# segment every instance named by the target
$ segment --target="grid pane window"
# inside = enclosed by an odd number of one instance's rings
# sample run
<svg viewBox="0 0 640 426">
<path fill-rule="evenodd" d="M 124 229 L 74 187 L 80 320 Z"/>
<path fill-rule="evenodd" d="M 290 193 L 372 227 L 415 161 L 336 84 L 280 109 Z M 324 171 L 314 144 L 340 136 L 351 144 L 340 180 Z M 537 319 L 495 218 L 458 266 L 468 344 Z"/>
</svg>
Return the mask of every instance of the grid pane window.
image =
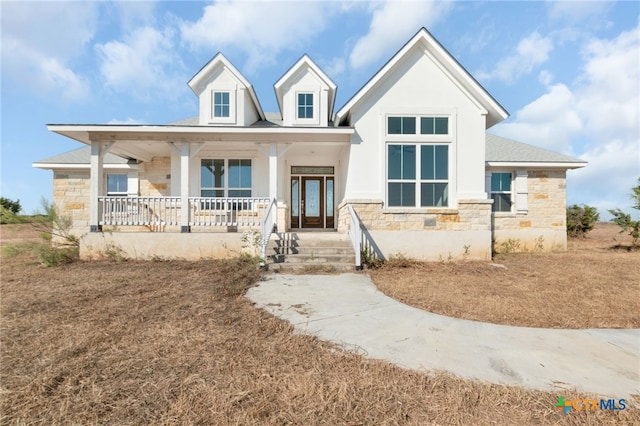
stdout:
<svg viewBox="0 0 640 426">
<path fill-rule="evenodd" d="M 214 117 L 226 118 L 230 117 L 230 107 L 229 96 L 230 96 L 229 92 L 214 92 L 214 104 L 213 113 Z"/>
<path fill-rule="evenodd" d="M 128 190 L 128 179 L 127 174 L 107 174 L 107 195 L 126 195 Z"/>
<path fill-rule="evenodd" d="M 251 197 L 252 179 L 252 167 L 251 160 L 245 159 L 201 159 L 201 197 Z"/>
<path fill-rule="evenodd" d="M 493 212 L 510 212 L 512 208 L 512 173 L 491 173 L 491 197 L 494 202 L 492 208 Z"/>
<path fill-rule="evenodd" d="M 387 130 L 388 134 L 416 134 L 416 117 L 388 117 Z"/>
<path fill-rule="evenodd" d="M 433 145 L 411 144 L 393 145 L 389 144 L 387 154 L 387 198 L 389 207 L 444 207 L 448 205 L 448 145 Z M 416 155 L 419 148 L 420 156 Z"/>
<path fill-rule="evenodd" d="M 313 118 L 313 93 L 298 93 L 298 119 L 309 119 Z"/>
<path fill-rule="evenodd" d="M 420 133 L 425 134 L 444 135 L 448 134 L 448 117 L 421 117 L 421 126 Z"/>
</svg>

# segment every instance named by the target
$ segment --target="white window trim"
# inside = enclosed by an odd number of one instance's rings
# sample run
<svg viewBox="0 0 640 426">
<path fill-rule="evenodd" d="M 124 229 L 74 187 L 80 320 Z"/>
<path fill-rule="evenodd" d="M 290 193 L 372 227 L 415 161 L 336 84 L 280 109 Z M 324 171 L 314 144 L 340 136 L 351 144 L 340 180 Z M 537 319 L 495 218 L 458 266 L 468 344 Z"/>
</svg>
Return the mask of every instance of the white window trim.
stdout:
<svg viewBox="0 0 640 426">
<path fill-rule="evenodd" d="M 515 172 L 511 170 L 493 170 L 488 173 L 487 180 L 487 191 L 489 195 L 489 199 L 493 199 L 492 194 L 509 194 L 511 197 L 511 203 L 509 211 L 493 211 L 492 207 L 492 214 L 498 216 L 512 216 L 515 211 L 516 198 L 514 188 L 515 190 Z M 503 174 L 508 172 L 511 176 L 511 191 L 493 191 L 491 186 L 492 176 L 494 174 Z"/>
<path fill-rule="evenodd" d="M 385 211 L 407 210 L 412 211 L 424 211 L 450 209 L 452 205 L 451 193 L 451 145 L 447 143 L 421 142 L 396 142 L 388 141 L 385 144 L 385 171 L 384 175 Z M 388 179 L 388 173 L 389 161 L 388 154 L 390 145 L 412 146 L 416 147 L 416 167 L 414 179 Z M 448 179 L 421 179 L 421 152 L 422 146 L 448 146 L 447 157 Z M 421 183 L 447 183 L 447 204 L 442 206 L 421 206 Z M 414 183 L 414 198 L 416 202 L 414 206 L 389 206 L 389 194 L 388 183 Z"/>
<path fill-rule="evenodd" d="M 202 157 L 198 159 L 199 169 L 200 173 L 198 181 L 199 187 L 198 196 L 201 196 L 203 190 L 223 190 L 224 194 L 222 198 L 229 198 L 229 191 L 232 190 L 246 191 L 247 190 L 251 191 L 251 195 L 248 197 L 240 197 L 243 198 L 252 198 L 255 192 L 254 186 L 255 178 L 254 174 L 255 166 L 253 158 L 239 157 Z M 224 162 L 225 178 L 224 187 L 203 187 L 202 184 L 201 168 L 202 160 L 223 160 Z M 251 181 L 252 187 L 232 188 L 229 187 L 229 182 L 228 175 L 226 174 L 229 169 L 229 160 L 248 160 L 251 164 Z M 232 198 L 238 198 L 237 196 Z"/>
<path fill-rule="evenodd" d="M 455 111 L 449 112 L 430 113 L 426 112 L 416 113 L 408 112 L 388 113 L 384 115 L 384 134 L 387 141 L 426 142 L 432 142 L 436 143 L 447 142 L 452 142 L 455 138 Z M 413 117 L 416 121 L 416 134 L 391 134 L 388 130 L 388 119 L 391 117 Z M 448 118 L 448 134 L 421 134 L 421 117 Z"/>
<path fill-rule="evenodd" d="M 319 125 L 320 109 L 321 108 L 320 101 L 320 88 L 316 87 L 297 86 L 293 92 L 294 96 L 293 103 L 293 111 L 292 122 L 296 125 Z M 298 118 L 298 94 L 311 94 L 313 99 L 313 114 L 312 118 Z"/>
<path fill-rule="evenodd" d="M 209 120 L 209 124 L 235 124 L 237 121 L 237 95 L 238 91 L 236 85 L 215 85 L 210 87 L 208 114 Z M 214 112 L 215 92 L 225 92 L 229 93 L 229 117 L 214 117 Z"/>
<path fill-rule="evenodd" d="M 385 172 L 380 174 L 379 181 L 384 200 L 383 213 L 421 213 L 444 212 L 453 213 L 457 211 L 458 205 L 458 195 L 455 189 L 457 184 L 457 116 L 458 112 L 456 107 L 406 107 L 404 108 L 395 108 L 391 110 L 382 110 L 379 114 L 379 134 L 384 142 L 381 147 L 383 151 L 379 157 L 380 170 Z M 387 171 L 388 165 L 388 144 L 401 144 L 403 143 L 428 144 L 445 144 L 449 146 L 448 153 L 448 207 L 388 207 L 388 201 Z M 448 117 L 448 135 L 425 135 L 387 134 L 388 116 L 411 116 Z M 415 130 L 419 132 L 419 127 Z"/>
<path fill-rule="evenodd" d="M 109 196 L 138 196 L 138 188 L 139 182 L 138 171 L 127 171 L 119 172 L 109 171 L 104 173 L 104 177 L 103 181 L 104 187 L 104 191 L 103 193 Z M 127 175 L 127 192 L 108 192 L 108 176 L 111 175 Z"/>
</svg>

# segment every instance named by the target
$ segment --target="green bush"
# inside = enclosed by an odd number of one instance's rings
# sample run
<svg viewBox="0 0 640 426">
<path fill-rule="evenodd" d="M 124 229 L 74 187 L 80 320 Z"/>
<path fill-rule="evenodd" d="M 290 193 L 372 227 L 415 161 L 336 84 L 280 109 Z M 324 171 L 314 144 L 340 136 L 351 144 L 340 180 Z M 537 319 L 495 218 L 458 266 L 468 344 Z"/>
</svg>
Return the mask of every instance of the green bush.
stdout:
<svg viewBox="0 0 640 426">
<path fill-rule="evenodd" d="M 638 247 L 640 244 L 640 218 L 636 220 L 632 220 L 631 215 L 625 213 L 618 208 L 610 210 L 608 211 L 615 217 L 610 221 L 621 227 L 621 233 L 628 232 L 632 239 L 632 247 Z M 638 185 L 632 188 L 632 193 L 631 197 L 634 202 L 633 208 L 639 210 L 640 210 L 640 178 L 638 178 Z"/>
<path fill-rule="evenodd" d="M 21 205 L 19 200 L 14 201 L 4 197 L 0 197 L 0 204 L 1 206 L 15 214 L 18 214 L 22 209 Z"/>
<path fill-rule="evenodd" d="M 575 204 L 567 208 L 567 235 L 570 237 L 584 237 L 588 232 L 592 230 L 599 219 L 599 213 L 595 207 L 584 205 L 580 206 Z"/>
</svg>

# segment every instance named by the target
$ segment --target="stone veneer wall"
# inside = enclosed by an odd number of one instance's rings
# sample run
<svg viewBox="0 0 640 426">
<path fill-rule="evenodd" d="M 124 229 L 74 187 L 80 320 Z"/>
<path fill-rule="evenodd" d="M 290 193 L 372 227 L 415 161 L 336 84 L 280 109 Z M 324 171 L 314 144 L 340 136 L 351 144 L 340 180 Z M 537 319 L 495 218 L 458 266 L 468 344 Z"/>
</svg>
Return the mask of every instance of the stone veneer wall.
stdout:
<svg viewBox="0 0 640 426">
<path fill-rule="evenodd" d="M 371 239 L 384 257 L 401 254 L 411 258 L 432 261 L 446 259 L 470 259 L 489 260 L 491 256 L 491 200 L 459 200 L 457 209 L 433 209 L 413 211 L 409 209 L 390 209 L 385 211 L 382 207 L 383 203 L 378 200 L 346 200 L 338 207 L 338 231 L 347 233 L 350 219 L 347 206 L 352 205 Z"/>
<path fill-rule="evenodd" d="M 59 172 L 54 172 L 53 187 L 53 201 L 60 217 L 67 217 L 71 219 L 72 223 L 72 232 L 79 235 L 88 231 L 89 227 L 89 203 L 90 183 L 88 171 L 61 171 Z"/>
<path fill-rule="evenodd" d="M 142 166 L 139 171 L 139 196 L 170 196 L 170 185 L 171 161 L 169 157 L 154 157 L 151 162 L 146 162 L 141 165 Z"/>
<path fill-rule="evenodd" d="M 504 250 L 502 246 L 507 240 L 511 239 L 513 244 L 519 246 L 514 251 L 541 251 L 566 250 L 566 171 L 529 171 L 527 179 L 528 194 L 527 198 L 528 210 L 527 214 L 503 213 L 496 213 L 493 218 L 494 226 L 494 236 L 497 251 Z"/>
<path fill-rule="evenodd" d="M 350 218 L 346 205 L 351 204 L 365 227 L 371 231 L 447 231 L 490 230 L 491 222 L 491 202 L 487 200 L 459 200 L 459 209 L 429 209 L 428 213 L 423 210 L 414 212 L 408 209 L 390 209 L 386 212 L 382 207 L 382 201 L 372 200 L 346 200 L 338 207 L 338 232 L 347 232 Z"/>
</svg>

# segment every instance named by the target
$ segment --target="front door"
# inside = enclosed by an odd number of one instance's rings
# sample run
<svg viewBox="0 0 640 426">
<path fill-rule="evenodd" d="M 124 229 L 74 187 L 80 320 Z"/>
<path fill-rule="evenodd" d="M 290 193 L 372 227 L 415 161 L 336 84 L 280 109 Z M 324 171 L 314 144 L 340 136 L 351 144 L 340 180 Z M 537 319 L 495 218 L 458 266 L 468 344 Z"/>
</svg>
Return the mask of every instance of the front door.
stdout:
<svg viewBox="0 0 640 426">
<path fill-rule="evenodd" d="M 334 168 L 330 166 L 321 167 L 291 166 L 291 192 L 290 229 L 297 229 L 308 228 L 315 229 L 334 229 L 335 225 L 334 216 Z"/>
<path fill-rule="evenodd" d="M 301 198 L 300 208 L 301 212 L 301 228 L 324 228 L 324 177 L 302 177 Z"/>
</svg>

